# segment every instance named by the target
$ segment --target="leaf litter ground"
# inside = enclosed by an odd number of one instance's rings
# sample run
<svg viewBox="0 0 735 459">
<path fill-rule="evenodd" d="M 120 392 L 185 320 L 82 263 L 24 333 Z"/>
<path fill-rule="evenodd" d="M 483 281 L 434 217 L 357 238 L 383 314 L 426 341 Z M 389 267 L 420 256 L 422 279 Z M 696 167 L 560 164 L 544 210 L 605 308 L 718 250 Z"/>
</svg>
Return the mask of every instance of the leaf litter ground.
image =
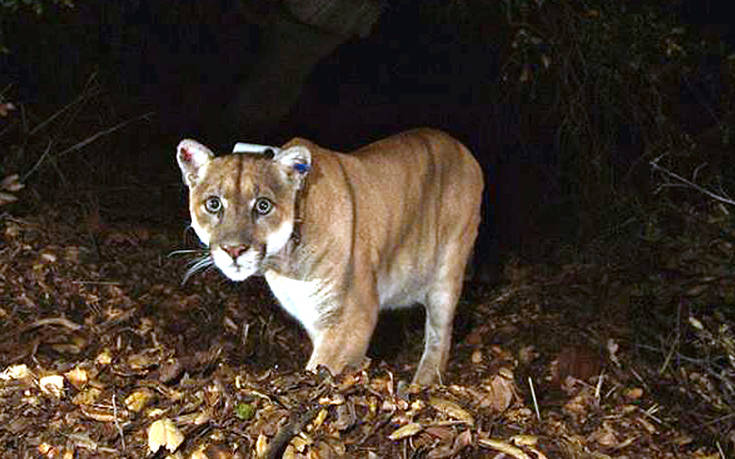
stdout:
<svg viewBox="0 0 735 459">
<path fill-rule="evenodd" d="M 727 390 L 712 390 L 713 378 L 682 376 L 684 351 L 656 338 L 668 332 L 639 334 L 655 326 L 656 305 L 674 300 L 650 289 L 643 292 L 636 268 L 597 263 L 556 266 L 508 263 L 502 283 L 494 287 L 467 284 L 455 323 L 454 344 L 444 385 L 425 388 L 407 386 L 423 346 L 421 310 L 383 315 L 370 352 L 372 363 L 341 376 L 301 372 L 311 347 L 304 332 L 279 309 L 261 280 L 232 285 L 213 269 L 180 284 L 188 258 L 167 255 L 185 246 L 178 217 L 167 218 L 168 224 L 103 223 L 70 209 L 46 209 L 21 219 L 5 213 L 0 221 L 0 445 L 1 457 L 293 457 L 494 457 L 498 458 L 723 457 L 730 444 L 719 420 L 731 413 Z M 701 270 L 678 283 L 689 289 Z M 708 412 L 715 423 L 704 424 L 700 412 Z M 704 321 L 699 331 L 717 330 Z"/>
</svg>

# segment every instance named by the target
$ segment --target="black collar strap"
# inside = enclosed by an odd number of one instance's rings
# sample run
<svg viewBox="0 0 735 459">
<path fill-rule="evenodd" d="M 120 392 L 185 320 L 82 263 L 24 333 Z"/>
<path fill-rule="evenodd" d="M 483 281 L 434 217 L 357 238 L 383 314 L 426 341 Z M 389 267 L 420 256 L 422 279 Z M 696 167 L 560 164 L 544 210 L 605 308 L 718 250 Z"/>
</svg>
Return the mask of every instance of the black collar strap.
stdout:
<svg viewBox="0 0 735 459">
<path fill-rule="evenodd" d="M 305 201 L 308 189 L 309 173 L 307 176 L 303 178 L 301 185 L 297 190 L 295 195 L 294 212 L 294 224 L 291 237 L 294 243 L 294 246 L 298 245 L 301 241 L 301 225 L 303 221 L 301 205 L 303 201 Z"/>
</svg>

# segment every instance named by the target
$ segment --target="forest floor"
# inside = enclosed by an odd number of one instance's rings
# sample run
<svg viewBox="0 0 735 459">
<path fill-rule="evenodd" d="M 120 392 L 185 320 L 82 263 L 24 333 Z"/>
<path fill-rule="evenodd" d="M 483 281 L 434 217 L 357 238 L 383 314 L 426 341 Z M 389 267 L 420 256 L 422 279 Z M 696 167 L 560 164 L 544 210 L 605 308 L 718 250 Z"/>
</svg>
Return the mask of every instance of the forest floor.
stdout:
<svg viewBox="0 0 735 459">
<path fill-rule="evenodd" d="M 467 283 L 455 323 L 454 342 L 443 386 L 415 387 L 399 383 L 410 380 L 423 347 L 423 311 L 382 314 L 370 353 L 371 365 L 339 376 L 301 372 L 311 350 L 307 335 L 279 308 L 261 279 L 233 285 L 214 269 L 194 276 L 182 285 L 188 257 L 168 255 L 175 250 L 194 246 L 193 237 L 183 237 L 186 218 L 180 209 L 149 224 L 133 218 L 101 219 L 98 211 L 81 211 L 70 203 L 19 217 L 6 212 L 0 220 L 0 457 L 85 457 L 306 457 L 551 458 L 660 457 L 724 458 L 733 446 L 724 422 L 732 422 L 732 405 L 708 370 L 730 366 L 720 361 L 691 368 L 705 359 L 684 346 L 695 333 L 719 334 L 717 324 L 696 315 L 690 304 L 708 293 L 731 299 L 732 276 L 689 269 L 703 256 L 669 248 L 672 261 L 656 272 L 644 272 L 643 263 L 584 262 L 563 265 L 507 263 L 502 282 L 492 287 Z M 720 249 L 703 243 L 702 252 Z"/>
</svg>

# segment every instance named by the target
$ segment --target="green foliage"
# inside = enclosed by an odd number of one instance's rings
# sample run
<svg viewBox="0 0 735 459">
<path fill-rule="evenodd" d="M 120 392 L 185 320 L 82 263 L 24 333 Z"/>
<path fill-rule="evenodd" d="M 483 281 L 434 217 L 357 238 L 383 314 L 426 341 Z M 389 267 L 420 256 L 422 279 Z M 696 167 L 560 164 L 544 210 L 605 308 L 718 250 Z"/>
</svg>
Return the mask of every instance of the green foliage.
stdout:
<svg viewBox="0 0 735 459">
<path fill-rule="evenodd" d="M 256 409 L 254 405 L 249 403 L 238 403 L 235 408 L 235 414 L 239 419 L 244 421 L 252 419 L 255 415 Z"/>
</svg>

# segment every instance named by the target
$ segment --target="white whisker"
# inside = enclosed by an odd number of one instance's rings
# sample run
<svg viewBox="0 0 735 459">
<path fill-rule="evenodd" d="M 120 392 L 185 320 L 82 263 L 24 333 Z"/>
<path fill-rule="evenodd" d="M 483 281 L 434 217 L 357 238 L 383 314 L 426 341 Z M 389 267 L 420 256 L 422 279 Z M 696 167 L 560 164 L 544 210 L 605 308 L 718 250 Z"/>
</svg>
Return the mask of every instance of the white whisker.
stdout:
<svg viewBox="0 0 735 459">
<path fill-rule="evenodd" d="M 188 263 L 189 267 L 184 275 L 181 285 L 184 285 L 191 276 L 199 271 L 205 272 L 214 265 L 214 261 L 211 256 L 208 254 L 200 258 L 196 258 L 192 260 Z"/>
<path fill-rule="evenodd" d="M 197 249 L 181 249 L 179 250 L 175 250 L 169 253 L 167 256 L 170 257 L 178 255 L 187 254 L 204 254 L 208 252 L 207 250 Z"/>
</svg>

